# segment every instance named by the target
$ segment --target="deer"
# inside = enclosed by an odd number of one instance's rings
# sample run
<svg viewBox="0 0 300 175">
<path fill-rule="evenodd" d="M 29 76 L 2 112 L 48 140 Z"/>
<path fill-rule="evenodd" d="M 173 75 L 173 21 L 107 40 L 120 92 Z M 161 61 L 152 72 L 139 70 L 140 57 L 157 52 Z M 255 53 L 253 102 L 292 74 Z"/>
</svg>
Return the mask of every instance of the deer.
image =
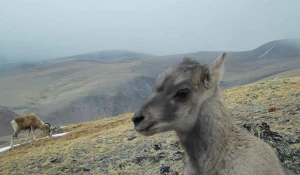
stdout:
<svg viewBox="0 0 300 175">
<path fill-rule="evenodd" d="M 9 146 L 13 147 L 13 143 L 15 138 L 20 142 L 20 141 L 18 138 L 18 133 L 22 130 L 29 130 L 27 137 L 25 141 L 25 143 L 28 139 L 31 131 L 32 131 L 34 140 L 36 139 L 34 134 L 34 130 L 39 129 L 43 131 L 44 133 L 50 137 L 52 137 L 52 133 L 51 126 L 49 123 L 44 123 L 36 114 L 32 113 L 30 114 L 28 114 L 15 117 L 11 122 L 11 124 L 14 130 L 14 133 L 11 138 L 11 145 Z"/>
<path fill-rule="evenodd" d="M 204 65 L 190 58 L 185 58 L 178 64 L 168 69 L 158 76 L 152 95 L 136 110 L 132 117 L 135 130 L 142 135 L 149 136 L 159 133 L 170 131 L 174 131 L 178 137 L 181 144 L 186 153 L 186 166 L 184 170 L 184 175 L 284 175 L 284 170 L 275 152 L 272 147 L 236 124 L 224 99 L 219 84 L 224 72 L 224 68 L 226 53 L 224 53 L 210 65 Z"/>
</svg>

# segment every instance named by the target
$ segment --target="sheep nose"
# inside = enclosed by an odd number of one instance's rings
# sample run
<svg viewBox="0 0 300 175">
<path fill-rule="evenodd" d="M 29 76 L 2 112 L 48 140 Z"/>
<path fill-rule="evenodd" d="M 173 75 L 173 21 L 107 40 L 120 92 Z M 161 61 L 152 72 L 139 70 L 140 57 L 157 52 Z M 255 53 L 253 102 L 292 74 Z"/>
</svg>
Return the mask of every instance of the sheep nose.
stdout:
<svg viewBox="0 0 300 175">
<path fill-rule="evenodd" d="M 135 124 L 133 125 L 138 125 L 139 123 L 145 119 L 145 117 L 141 115 L 142 116 L 133 116 L 132 118 L 132 122 Z"/>
</svg>

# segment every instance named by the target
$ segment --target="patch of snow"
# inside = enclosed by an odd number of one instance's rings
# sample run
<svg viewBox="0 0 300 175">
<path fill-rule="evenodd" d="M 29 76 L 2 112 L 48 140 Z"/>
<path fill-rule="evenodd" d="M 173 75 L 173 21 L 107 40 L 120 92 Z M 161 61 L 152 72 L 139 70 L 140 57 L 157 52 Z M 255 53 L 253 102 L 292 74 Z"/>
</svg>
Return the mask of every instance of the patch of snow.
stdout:
<svg viewBox="0 0 300 175">
<path fill-rule="evenodd" d="M 8 150 L 12 147 L 8 146 L 6 147 L 0 148 L 0 152 L 3 152 Z"/>
<path fill-rule="evenodd" d="M 64 132 L 66 133 L 61 133 L 52 135 L 52 137 L 60 137 L 65 135 L 69 132 Z M 6 147 L 0 148 L 0 152 L 3 152 L 8 150 L 12 148 L 12 147 L 8 146 Z M 13 148 L 14 147 L 27 143 L 27 142 L 24 143 L 13 145 Z M 35 140 L 39 140 L 47 138 L 48 137 L 42 137 L 44 138 L 37 139 Z M 29 141 L 28 142 L 29 142 L 33 141 L 31 140 Z"/>
<path fill-rule="evenodd" d="M 258 57 L 259 58 L 263 57 L 265 55 L 275 47 L 276 47 L 276 45 L 274 46 L 265 52 L 265 53 Z"/>
<path fill-rule="evenodd" d="M 0 152 L 3 152 L 8 150 L 12 148 L 12 147 L 8 146 L 6 147 L 0 148 Z M 21 145 L 22 144 L 17 144 L 13 146 L 14 147 Z"/>
<path fill-rule="evenodd" d="M 61 133 L 52 135 L 52 137 L 60 137 L 65 135 L 69 132 L 64 132 L 66 133 Z"/>
</svg>

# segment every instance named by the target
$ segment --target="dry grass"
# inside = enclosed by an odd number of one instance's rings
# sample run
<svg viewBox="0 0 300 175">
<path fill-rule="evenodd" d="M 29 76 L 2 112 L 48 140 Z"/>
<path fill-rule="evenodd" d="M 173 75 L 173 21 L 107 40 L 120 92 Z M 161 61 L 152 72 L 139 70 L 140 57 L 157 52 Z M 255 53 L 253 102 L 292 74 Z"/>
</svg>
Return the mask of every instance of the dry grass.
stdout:
<svg viewBox="0 0 300 175">
<path fill-rule="evenodd" d="M 86 173 L 85 168 L 90 167 L 89 173 L 94 174 L 140 174 L 145 171 L 145 163 L 149 167 L 153 167 L 151 172 L 158 171 L 157 164 L 149 162 L 142 162 L 133 166 L 136 158 L 140 156 L 143 148 L 150 147 L 157 142 L 167 141 L 169 143 L 175 142 L 176 138 L 173 133 L 169 133 L 159 134 L 151 138 L 139 136 L 133 140 L 128 141 L 127 138 L 136 134 L 132 128 L 131 119 L 132 114 L 127 114 L 116 117 L 110 118 L 78 124 L 71 125 L 63 128 L 63 131 L 72 131 L 63 137 L 40 140 L 30 142 L 12 149 L 1 154 L 1 158 L 0 171 L 5 174 L 20 174 L 24 173 L 53 174 L 60 172 L 60 174 L 79 174 Z M 105 167 L 101 158 L 106 157 L 116 159 L 122 158 L 121 153 L 125 159 L 121 160 L 114 160 Z M 52 163 L 51 161 L 57 158 L 57 162 Z"/>
<path fill-rule="evenodd" d="M 290 78 L 274 80 L 262 81 L 252 84 L 247 85 L 240 87 L 236 87 L 225 91 L 225 98 L 233 112 L 235 117 L 238 121 L 243 123 L 251 121 L 253 122 L 260 121 L 265 121 L 270 124 L 272 130 L 280 133 L 284 133 L 288 134 L 293 135 L 300 133 L 300 87 L 300 77 L 296 77 L 294 78 Z M 277 109 L 273 113 L 268 111 L 271 106 Z M 300 147 L 300 144 L 295 144 L 294 147 Z"/>
<path fill-rule="evenodd" d="M 177 145 L 177 138 L 173 132 L 169 132 L 149 137 L 144 137 L 136 134 L 133 128 L 131 120 L 132 114 L 125 114 L 120 116 L 82 123 L 69 125 L 63 128 L 61 132 L 71 132 L 62 137 L 47 139 L 33 141 L 14 148 L 0 154 L 0 174 L 107 174 L 159 174 L 159 164 L 169 164 L 172 171 L 182 172 L 184 165 L 184 157 L 174 160 L 174 154 L 182 149 Z M 280 132 L 288 132 L 292 134 L 299 132 L 299 127 L 300 116 L 299 112 L 293 115 L 288 114 L 292 108 L 296 113 L 299 108 L 300 86 L 300 77 L 295 78 L 285 79 L 280 80 L 261 82 L 231 89 L 225 92 L 225 97 L 232 109 L 234 117 L 241 122 L 263 120 L 271 124 L 271 129 Z M 275 106 L 277 110 L 271 113 L 268 112 L 268 106 Z M 162 144 L 161 148 L 158 150 L 153 149 L 155 144 Z M 127 139 L 131 137 L 137 137 L 131 141 Z M 297 143 L 292 146 L 300 148 Z"/>
</svg>

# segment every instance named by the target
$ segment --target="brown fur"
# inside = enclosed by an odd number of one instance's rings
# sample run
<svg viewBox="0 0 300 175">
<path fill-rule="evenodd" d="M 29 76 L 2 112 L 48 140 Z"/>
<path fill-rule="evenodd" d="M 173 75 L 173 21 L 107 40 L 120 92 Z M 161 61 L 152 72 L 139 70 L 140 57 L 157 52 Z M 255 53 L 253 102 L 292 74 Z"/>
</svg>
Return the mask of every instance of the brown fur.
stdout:
<svg viewBox="0 0 300 175">
<path fill-rule="evenodd" d="M 184 174 L 189 175 L 278 175 L 284 174 L 279 161 L 273 149 L 266 143 L 235 125 L 230 113 L 219 89 L 219 82 L 222 77 L 225 58 L 225 53 L 209 66 L 199 64 L 198 62 L 186 58 L 179 64 L 167 70 L 160 75 L 156 83 L 156 89 L 146 102 L 135 113 L 132 119 L 134 123 L 136 131 L 146 136 L 152 135 L 158 133 L 173 130 L 177 133 L 181 143 L 187 154 L 187 163 Z"/>
<path fill-rule="evenodd" d="M 50 137 L 52 136 L 51 129 L 51 127 L 49 123 L 45 123 L 36 115 L 32 113 L 33 114 L 29 114 L 15 117 L 12 121 L 11 123 L 13 128 L 15 131 L 11 139 L 11 146 L 13 146 L 14 137 L 18 139 L 18 133 L 22 130 L 29 130 L 28 135 L 26 140 L 26 142 L 28 138 L 31 131 L 32 131 L 35 140 L 34 130 L 39 129 L 41 130 Z"/>
</svg>

